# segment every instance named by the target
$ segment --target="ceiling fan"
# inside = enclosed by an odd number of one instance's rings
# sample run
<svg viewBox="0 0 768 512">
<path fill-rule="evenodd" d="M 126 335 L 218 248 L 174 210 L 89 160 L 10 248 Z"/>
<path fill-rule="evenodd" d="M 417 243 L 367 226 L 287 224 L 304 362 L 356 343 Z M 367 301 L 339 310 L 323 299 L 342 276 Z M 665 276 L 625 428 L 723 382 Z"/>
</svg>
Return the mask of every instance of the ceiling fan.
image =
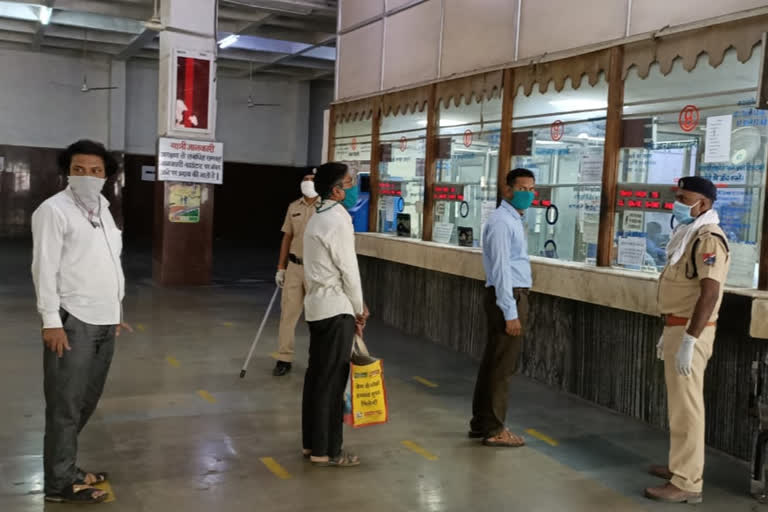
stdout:
<svg viewBox="0 0 768 512">
<path fill-rule="evenodd" d="M 85 70 L 87 59 L 87 31 L 85 29 L 83 47 L 83 70 L 84 70 L 82 83 L 78 86 L 76 86 L 69 84 L 64 84 L 56 82 L 52 82 L 52 84 L 70 87 L 77 87 L 82 93 L 86 93 L 94 91 L 111 90 L 120 88 L 116 86 L 106 86 L 92 87 L 88 85 L 87 73 Z"/>
<path fill-rule="evenodd" d="M 277 107 L 281 104 L 273 103 L 258 103 L 253 100 L 253 79 L 252 81 L 253 73 L 253 62 L 249 62 L 249 78 L 250 90 L 247 101 L 247 108 L 251 109 L 259 107 Z"/>
</svg>

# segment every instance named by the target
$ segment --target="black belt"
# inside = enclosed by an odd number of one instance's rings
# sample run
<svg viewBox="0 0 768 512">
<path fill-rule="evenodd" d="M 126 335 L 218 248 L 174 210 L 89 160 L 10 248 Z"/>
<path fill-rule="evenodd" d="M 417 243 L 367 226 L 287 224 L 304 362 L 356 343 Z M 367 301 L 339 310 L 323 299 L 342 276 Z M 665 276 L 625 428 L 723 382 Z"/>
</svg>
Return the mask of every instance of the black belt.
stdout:
<svg viewBox="0 0 768 512">
<path fill-rule="evenodd" d="M 299 265 L 303 265 L 303 260 L 300 258 L 299 258 L 293 254 L 289 254 L 288 259 L 289 257 L 289 261 L 295 264 Z"/>
</svg>

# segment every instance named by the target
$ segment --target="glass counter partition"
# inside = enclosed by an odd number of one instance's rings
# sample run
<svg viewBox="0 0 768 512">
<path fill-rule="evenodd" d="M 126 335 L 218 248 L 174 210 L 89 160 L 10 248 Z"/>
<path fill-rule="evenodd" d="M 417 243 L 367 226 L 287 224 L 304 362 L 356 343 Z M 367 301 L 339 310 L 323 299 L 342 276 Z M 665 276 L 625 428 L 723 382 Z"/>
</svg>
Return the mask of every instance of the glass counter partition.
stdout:
<svg viewBox="0 0 768 512">
<path fill-rule="evenodd" d="M 489 214 L 496 208 L 498 156 L 500 138 L 502 102 L 499 96 L 490 99 L 457 106 L 451 101 L 448 107 L 440 105 L 438 150 L 437 155 L 435 185 L 432 191 L 434 201 L 433 242 L 470 247 L 480 247 L 482 242 L 482 229 Z"/>
<path fill-rule="evenodd" d="M 768 146 L 768 111 L 754 109 L 761 51 L 756 48 L 751 59 L 744 63 L 739 62 L 735 50 L 727 51 L 720 67 L 712 68 L 705 54 L 700 57 L 695 68 L 688 73 L 677 60 L 668 76 L 663 75 L 657 63 L 653 64 L 647 77 L 643 80 L 633 68 L 625 81 L 624 136 L 620 153 L 613 263 L 617 267 L 657 272 L 666 264 L 666 246 L 674 225 L 671 213 L 674 201 L 674 189 L 680 177 L 698 175 L 712 180 L 718 186 L 718 199 L 714 205 L 729 242 L 731 265 L 727 285 L 741 287 L 757 286 L 762 204 L 764 200 L 766 153 Z"/>
<path fill-rule="evenodd" d="M 527 168 L 534 172 L 536 179 L 536 198 L 531 209 L 525 215 L 529 237 L 529 254 L 563 260 L 596 264 L 608 86 L 602 75 L 595 86 L 590 86 L 585 77 L 580 87 L 574 88 L 569 78 L 561 92 L 557 92 L 552 85 L 544 94 L 535 86 L 529 97 L 524 95 L 521 87 L 516 94 L 513 109 L 513 135 L 511 168 Z"/>
<path fill-rule="evenodd" d="M 378 232 L 419 239 L 422 237 L 422 228 L 424 204 L 424 185 L 427 115 L 426 111 L 420 112 L 383 116 L 381 120 L 380 133 L 381 154 L 379 168 Z"/>
</svg>

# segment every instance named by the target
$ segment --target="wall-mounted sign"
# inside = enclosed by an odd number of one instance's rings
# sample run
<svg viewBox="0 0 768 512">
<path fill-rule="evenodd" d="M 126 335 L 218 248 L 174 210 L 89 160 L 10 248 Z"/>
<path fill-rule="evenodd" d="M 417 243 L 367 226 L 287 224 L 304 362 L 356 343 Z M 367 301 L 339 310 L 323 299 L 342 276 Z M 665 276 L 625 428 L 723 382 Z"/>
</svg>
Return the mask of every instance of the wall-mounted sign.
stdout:
<svg viewBox="0 0 768 512">
<path fill-rule="evenodd" d="M 178 49 L 174 49 L 172 57 L 174 63 L 171 80 L 169 109 L 169 133 L 192 133 L 200 135 L 213 135 L 216 115 L 215 108 L 215 65 L 213 53 Z"/>
<path fill-rule="evenodd" d="M 467 148 L 471 147 L 473 142 L 473 133 L 470 129 L 466 129 L 464 133 L 463 142 L 464 146 Z"/>
<path fill-rule="evenodd" d="M 563 122 L 559 120 L 555 120 L 552 124 L 550 128 L 550 133 L 552 141 L 560 141 L 564 135 L 565 127 Z"/>
<path fill-rule="evenodd" d="M 187 139 L 178 139 L 160 138 L 158 148 L 158 166 L 157 179 L 161 181 L 178 181 L 200 183 L 222 184 L 223 180 L 223 143 L 191 140 Z"/>
<path fill-rule="evenodd" d="M 142 181 L 156 181 L 156 166 L 141 166 L 141 177 Z"/>
<path fill-rule="evenodd" d="M 200 219 L 200 211 L 202 187 L 197 184 L 188 184 L 174 183 L 168 186 L 168 199 L 169 221 L 173 223 L 198 223 Z"/>
<path fill-rule="evenodd" d="M 680 111 L 678 121 L 681 129 L 686 132 L 691 132 L 698 126 L 700 117 L 699 109 L 694 105 L 687 105 Z"/>
</svg>

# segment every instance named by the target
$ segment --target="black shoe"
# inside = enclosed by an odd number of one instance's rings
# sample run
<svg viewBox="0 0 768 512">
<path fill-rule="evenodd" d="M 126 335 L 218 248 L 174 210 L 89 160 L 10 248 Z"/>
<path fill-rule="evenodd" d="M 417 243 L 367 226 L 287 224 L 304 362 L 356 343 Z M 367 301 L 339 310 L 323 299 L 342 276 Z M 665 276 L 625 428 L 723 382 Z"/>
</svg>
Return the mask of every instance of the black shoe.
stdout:
<svg viewBox="0 0 768 512">
<path fill-rule="evenodd" d="M 477 431 L 470 430 L 468 433 L 468 437 L 471 439 L 484 439 L 489 436 L 484 433 Z"/>
<path fill-rule="evenodd" d="M 290 372 L 292 367 L 292 363 L 282 361 L 278 361 L 273 371 L 273 375 L 278 377 L 283 376 Z"/>
</svg>

